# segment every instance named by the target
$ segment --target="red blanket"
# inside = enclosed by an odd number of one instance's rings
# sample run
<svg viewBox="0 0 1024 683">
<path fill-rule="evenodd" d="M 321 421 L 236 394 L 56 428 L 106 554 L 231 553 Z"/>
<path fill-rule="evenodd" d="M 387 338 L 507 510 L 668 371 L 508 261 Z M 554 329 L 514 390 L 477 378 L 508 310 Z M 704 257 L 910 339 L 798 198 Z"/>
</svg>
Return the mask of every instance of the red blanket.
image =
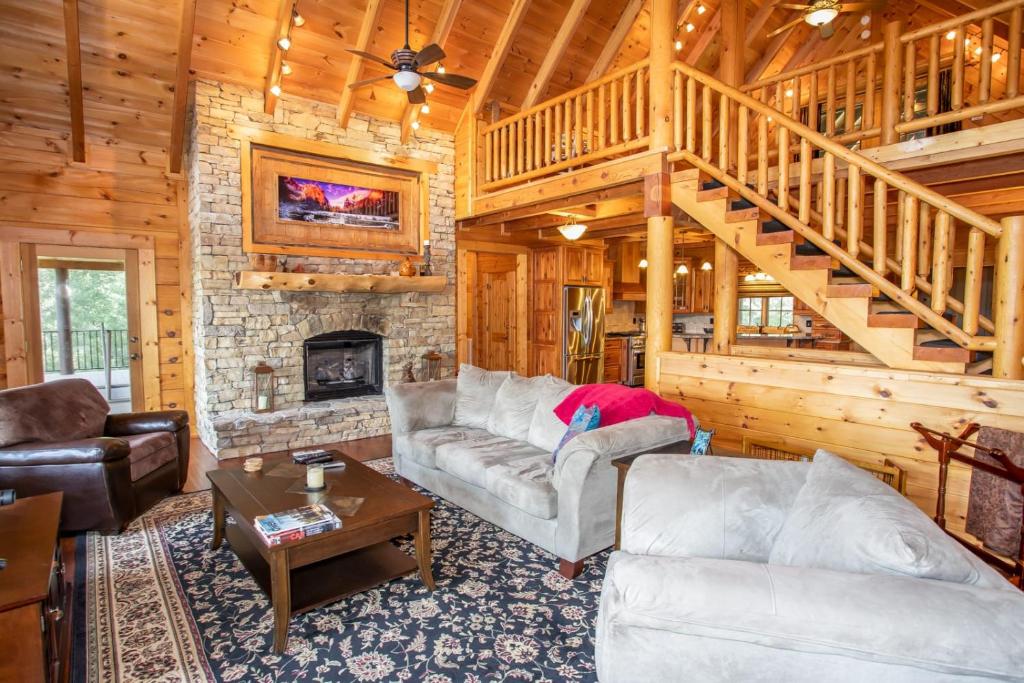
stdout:
<svg viewBox="0 0 1024 683">
<path fill-rule="evenodd" d="M 600 426 L 603 427 L 654 414 L 685 419 L 689 429 L 689 439 L 694 436 L 695 426 L 692 414 L 683 406 L 667 401 L 649 390 L 641 388 L 633 388 L 617 384 L 588 384 L 576 388 L 556 407 L 554 412 L 561 421 L 568 424 L 579 405 L 598 405 L 600 412 Z"/>
</svg>

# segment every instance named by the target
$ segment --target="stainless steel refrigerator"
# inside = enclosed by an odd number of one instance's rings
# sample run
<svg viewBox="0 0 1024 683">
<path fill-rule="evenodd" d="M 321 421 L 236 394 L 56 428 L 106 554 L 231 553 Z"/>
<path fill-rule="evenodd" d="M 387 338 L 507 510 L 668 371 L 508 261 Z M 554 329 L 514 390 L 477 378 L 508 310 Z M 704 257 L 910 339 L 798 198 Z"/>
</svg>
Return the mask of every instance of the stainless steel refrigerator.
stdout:
<svg viewBox="0 0 1024 683">
<path fill-rule="evenodd" d="M 603 377 L 605 328 L 605 294 L 603 288 L 597 287 L 565 286 L 563 293 L 563 357 L 562 366 L 564 379 L 574 384 L 599 383 Z"/>
</svg>

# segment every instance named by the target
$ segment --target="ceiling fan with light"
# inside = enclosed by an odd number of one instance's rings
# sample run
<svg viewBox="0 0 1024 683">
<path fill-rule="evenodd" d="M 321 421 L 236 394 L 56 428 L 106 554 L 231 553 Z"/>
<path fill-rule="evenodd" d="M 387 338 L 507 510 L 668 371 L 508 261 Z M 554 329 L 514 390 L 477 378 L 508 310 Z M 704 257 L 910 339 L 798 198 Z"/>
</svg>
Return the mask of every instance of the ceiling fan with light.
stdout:
<svg viewBox="0 0 1024 683">
<path fill-rule="evenodd" d="M 822 38 L 828 38 L 835 33 L 831 23 L 840 13 L 866 11 L 878 8 L 883 3 L 877 2 L 841 2 L 837 0 L 813 0 L 806 4 L 778 3 L 776 7 L 803 11 L 803 15 L 797 19 L 787 23 L 768 34 L 768 38 L 780 34 L 801 22 L 804 22 L 820 30 Z"/>
<path fill-rule="evenodd" d="M 384 80 L 391 79 L 401 90 L 406 91 L 410 104 L 422 104 L 426 102 L 426 93 L 422 83 L 424 78 L 465 90 L 471 88 L 476 84 L 476 80 L 462 75 L 445 73 L 443 65 L 432 71 L 421 71 L 421 69 L 439 62 L 445 58 L 445 53 L 439 45 L 432 43 L 417 51 L 411 49 L 409 43 L 409 0 L 405 1 L 405 46 L 392 52 L 390 61 L 370 53 L 354 49 L 348 49 L 349 52 L 382 65 L 396 72 L 393 74 L 367 79 L 350 84 L 349 89 L 360 88 Z"/>
</svg>

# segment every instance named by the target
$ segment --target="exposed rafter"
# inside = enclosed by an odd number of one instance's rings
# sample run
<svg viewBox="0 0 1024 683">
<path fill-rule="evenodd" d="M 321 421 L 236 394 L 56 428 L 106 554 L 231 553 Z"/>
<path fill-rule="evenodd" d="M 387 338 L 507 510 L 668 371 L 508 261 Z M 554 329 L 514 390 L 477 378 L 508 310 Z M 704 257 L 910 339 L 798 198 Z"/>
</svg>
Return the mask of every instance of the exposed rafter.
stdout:
<svg viewBox="0 0 1024 683">
<path fill-rule="evenodd" d="M 778 55 L 781 49 L 797 29 L 808 25 L 801 23 L 799 24 L 794 24 L 784 31 L 776 35 L 769 44 L 756 63 L 747 71 L 745 81 L 748 83 L 754 82 L 761 79 L 766 70 Z M 796 18 L 796 13 L 792 12 L 785 19 L 784 24 L 790 22 Z"/>
<path fill-rule="evenodd" d="M 281 69 L 285 51 L 279 46 L 279 41 L 289 35 L 292 16 L 296 0 L 280 0 L 276 29 L 272 37 L 271 51 L 264 86 L 264 111 L 268 114 L 273 114 L 279 97 L 273 91 L 275 85 L 280 87 Z"/>
<path fill-rule="evenodd" d="M 590 4 L 590 0 L 573 0 L 563 21 L 539 68 L 538 72 L 529 87 L 521 107 L 524 111 L 538 102 L 546 90 L 554 71 L 562 60 L 573 36 L 585 15 Z"/>
<path fill-rule="evenodd" d="M 78 6 L 77 0 L 64 0 L 63 9 L 66 41 L 69 101 L 71 125 L 71 147 L 72 159 L 77 162 L 85 162 L 85 135 L 84 104 Z"/>
<path fill-rule="evenodd" d="M 697 41 L 687 49 L 682 59 L 685 63 L 693 65 L 706 53 L 714 38 L 721 28 L 721 11 L 715 10 L 706 28 L 702 30 Z"/>
<path fill-rule="evenodd" d="M 597 59 L 594 64 L 585 82 L 591 82 L 604 76 L 618 54 L 625 39 L 632 28 L 646 0 L 629 0 Z"/>
<path fill-rule="evenodd" d="M 181 172 L 184 134 L 186 119 L 187 95 L 197 0 L 181 0 L 181 19 L 179 25 L 178 46 L 172 115 L 172 124 L 168 154 L 168 172 L 173 173 Z"/>
<path fill-rule="evenodd" d="M 473 95 L 473 111 L 478 114 L 483 108 L 489 97 L 498 73 L 510 49 L 512 40 L 521 25 L 531 0 L 514 0 L 513 4 L 496 41 L 494 48 L 475 89 Z"/>
<path fill-rule="evenodd" d="M 349 86 L 359 80 L 361 73 L 363 58 L 352 54 L 339 102 L 337 116 L 339 122 L 342 127 L 346 127 L 351 114 L 355 93 Z M 367 5 L 354 49 L 364 51 L 368 49 L 374 27 L 378 21 L 382 5 L 381 0 L 368 0 Z"/>
<path fill-rule="evenodd" d="M 920 0 L 921 4 L 949 17 L 961 16 L 989 6 L 992 2 L 980 2 L 976 0 L 943 0 L 939 2 L 932 0 Z M 993 17 L 993 27 L 995 35 L 1007 41 L 1009 36 L 1008 26 L 1004 21 L 1002 17 L 997 15 Z"/>
<path fill-rule="evenodd" d="M 454 25 L 456 16 L 462 4 L 462 0 L 445 0 L 445 1 L 431 37 L 430 42 L 439 45 L 443 50 Z M 403 114 L 401 122 L 401 143 L 407 142 L 412 129 L 413 122 L 417 120 L 420 114 L 421 105 L 413 105 L 407 102 Z"/>
</svg>

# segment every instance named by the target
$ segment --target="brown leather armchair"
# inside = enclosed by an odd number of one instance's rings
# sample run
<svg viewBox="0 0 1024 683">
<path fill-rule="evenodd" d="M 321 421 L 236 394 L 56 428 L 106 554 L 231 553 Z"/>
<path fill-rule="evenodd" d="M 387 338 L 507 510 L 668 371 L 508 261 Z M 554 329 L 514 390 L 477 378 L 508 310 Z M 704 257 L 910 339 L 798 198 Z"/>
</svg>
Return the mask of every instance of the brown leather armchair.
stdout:
<svg viewBox="0 0 1024 683">
<path fill-rule="evenodd" d="M 190 431 L 187 412 L 173 411 L 109 414 L 109 405 L 92 384 L 83 379 L 69 379 L 0 391 L 0 488 L 13 488 L 22 497 L 57 491 L 64 492 L 61 527 L 65 532 L 91 530 L 118 533 L 126 524 L 165 496 L 178 492 L 184 485 L 188 471 Z"/>
</svg>

